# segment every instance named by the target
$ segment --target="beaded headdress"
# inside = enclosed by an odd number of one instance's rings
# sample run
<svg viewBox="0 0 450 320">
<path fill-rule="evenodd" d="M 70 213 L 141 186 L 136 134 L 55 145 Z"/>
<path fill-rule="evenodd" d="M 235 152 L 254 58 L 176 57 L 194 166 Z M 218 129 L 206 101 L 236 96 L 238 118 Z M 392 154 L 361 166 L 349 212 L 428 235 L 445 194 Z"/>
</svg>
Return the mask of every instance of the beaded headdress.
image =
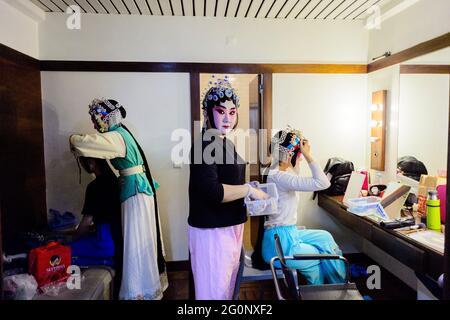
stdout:
<svg viewBox="0 0 450 320">
<path fill-rule="evenodd" d="M 300 150 L 300 144 L 301 140 L 300 139 L 302 135 L 300 131 L 292 128 L 293 127 L 288 126 L 287 129 L 281 131 L 280 136 L 276 135 L 273 137 L 271 142 L 275 150 L 277 147 L 279 152 L 285 155 L 293 156 L 297 152 Z M 290 140 L 286 141 L 287 135 L 290 135 Z"/>
<path fill-rule="evenodd" d="M 123 119 L 120 109 L 121 107 L 123 110 L 123 106 L 119 103 L 113 104 L 110 100 L 106 99 L 94 99 L 89 106 L 89 113 L 95 120 L 99 126 L 99 132 L 107 132 L 111 128 L 121 123 Z"/>
<path fill-rule="evenodd" d="M 226 76 L 222 79 L 218 78 L 214 75 L 212 75 L 207 87 L 201 97 L 202 103 L 202 108 L 206 109 L 208 105 L 208 102 L 215 101 L 213 102 L 218 102 L 222 99 L 226 98 L 235 102 L 236 107 L 239 107 L 239 98 L 236 91 L 232 86 L 229 80 L 229 76 Z"/>
</svg>

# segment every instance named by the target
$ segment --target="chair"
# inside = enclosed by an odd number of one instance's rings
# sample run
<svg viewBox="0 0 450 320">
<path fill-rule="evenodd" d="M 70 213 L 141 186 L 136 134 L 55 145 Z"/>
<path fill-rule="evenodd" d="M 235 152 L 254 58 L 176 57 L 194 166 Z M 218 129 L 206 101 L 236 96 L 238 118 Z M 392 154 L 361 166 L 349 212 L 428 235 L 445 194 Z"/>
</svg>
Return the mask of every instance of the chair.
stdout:
<svg viewBox="0 0 450 320">
<path fill-rule="evenodd" d="M 239 300 L 239 295 L 241 283 L 253 281 L 257 281 L 272 280 L 273 275 L 270 269 L 265 270 L 261 270 L 256 268 L 252 265 L 251 254 L 247 255 L 245 250 L 242 248 L 239 267 L 238 272 L 236 277 L 235 286 L 232 299 L 235 300 Z M 276 275 L 281 278 L 284 276 L 281 270 L 277 270 Z M 261 300 L 263 296 L 263 292 L 262 288 L 259 292 L 259 299 Z"/>
<path fill-rule="evenodd" d="M 278 256 L 273 257 L 270 262 L 271 271 L 275 286 L 277 296 L 279 300 L 286 300 L 282 293 L 279 280 L 277 274 L 277 270 L 274 265 L 278 260 L 281 265 L 281 269 L 284 276 L 283 282 L 285 291 L 291 300 L 364 300 L 357 288 L 356 284 L 350 282 L 350 267 L 348 261 L 343 257 L 338 255 L 324 254 L 296 254 L 292 257 L 284 256 L 280 240 L 277 234 L 274 237 Z M 346 266 L 346 282 L 341 284 L 307 285 L 297 285 L 297 270 L 289 267 L 286 262 L 289 260 L 326 260 L 334 259 L 343 261 Z"/>
</svg>

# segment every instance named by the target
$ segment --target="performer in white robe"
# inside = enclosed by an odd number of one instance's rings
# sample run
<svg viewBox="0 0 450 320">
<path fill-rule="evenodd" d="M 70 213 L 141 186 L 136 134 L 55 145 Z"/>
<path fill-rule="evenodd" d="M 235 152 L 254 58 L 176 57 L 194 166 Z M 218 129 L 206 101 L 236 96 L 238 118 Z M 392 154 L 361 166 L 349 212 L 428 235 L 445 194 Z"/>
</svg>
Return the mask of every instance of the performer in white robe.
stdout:
<svg viewBox="0 0 450 320">
<path fill-rule="evenodd" d="M 124 242 L 123 263 L 123 275 L 119 298 L 127 300 L 136 299 L 144 299 L 148 300 L 161 299 L 168 286 L 164 257 L 164 252 L 161 234 L 156 194 L 159 185 L 151 176 L 145 156 L 141 148 L 127 128 L 121 123 L 126 114 L 124 107 L 114 100 L 95 100 L 91 103 L 89 112 L 95 128 L 100 132 L 95 134 L 75 135 L 70 136 L 71 149 L 80 156 L 109 159 L 113 167 L 119 171 L 120 196 L 122 212 L 122 226 Z"/>
</svg>

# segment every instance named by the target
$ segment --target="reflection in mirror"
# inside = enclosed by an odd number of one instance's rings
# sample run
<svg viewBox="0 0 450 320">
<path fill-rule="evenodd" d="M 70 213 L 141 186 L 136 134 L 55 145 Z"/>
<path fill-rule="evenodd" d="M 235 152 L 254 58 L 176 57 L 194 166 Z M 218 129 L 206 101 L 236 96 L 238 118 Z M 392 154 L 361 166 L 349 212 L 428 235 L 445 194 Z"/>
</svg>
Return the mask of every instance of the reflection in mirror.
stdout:
<svg viewBox="0 0 450 320">
<path fill-rule="evenodd" d="M 447 165 L 447 157 L 449 118 L 449 92 L 450 84 L 448 70 L 450 63 L 450 47 L 409 61 L 401 66 L 400 85 L 398 136 L 398 161 L 399 172 L 415 180 L 419 180 L 422 173 L 436 176 L 445 176 Z"/>
</svg>

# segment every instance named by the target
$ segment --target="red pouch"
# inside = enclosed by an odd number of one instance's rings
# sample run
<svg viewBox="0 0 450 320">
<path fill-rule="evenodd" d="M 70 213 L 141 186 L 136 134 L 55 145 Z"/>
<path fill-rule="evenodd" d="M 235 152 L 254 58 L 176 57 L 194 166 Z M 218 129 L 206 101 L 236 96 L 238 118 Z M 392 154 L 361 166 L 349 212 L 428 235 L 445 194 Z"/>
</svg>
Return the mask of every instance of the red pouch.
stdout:
<svg viewBox="0 0 450 320">
<path fill-rule="evenodd" d="M 65 246 L 57 242 L 49 242 L 48 244 L 31 250 L 28 263 L 29 267 L 29 271 L 35 278 L 38 284 L 39 288 L 48 284 L 56 282 L 60 282 L 65 280 L 70 276 L 66 272 L 67 268 L 71 265 L 71 249 L 69 246 Z"/>
</svg>

